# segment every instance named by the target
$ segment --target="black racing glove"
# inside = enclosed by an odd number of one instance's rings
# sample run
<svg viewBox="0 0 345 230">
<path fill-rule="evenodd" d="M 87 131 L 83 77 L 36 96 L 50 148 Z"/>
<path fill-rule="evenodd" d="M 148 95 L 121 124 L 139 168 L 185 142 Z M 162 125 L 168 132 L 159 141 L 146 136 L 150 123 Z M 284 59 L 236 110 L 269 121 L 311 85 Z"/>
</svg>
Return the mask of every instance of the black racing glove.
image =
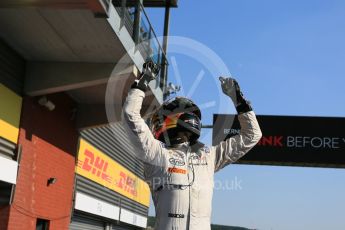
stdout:
<svg viewBox="0 0 345 230">
<path fill-rule="evenodd" d="M 136 88 L 146 92 L 148 85 L 150 81 L 155 79 L 158 74 L 160 70 L 159 66 L 157 65 L 152 61 L 148 61 L 143 64 L 143 70 L 141 74 L 139 76 L 134 82 L 131 87 L 132 88 Z"/>
<path fill-rule="evenodd" d="M 245 113 L 251 111 L 252 111 L 252 106 L 251 108 L 250 102 L 245 99 L 242 92 L 241 91 L 238 83 L 235 79 L 231 78 L 218 77 L 221 82 L 221 85 L 223 93 L 231 98 L 235 106 L 238 113 L 238 114 Z"/>
</svg>

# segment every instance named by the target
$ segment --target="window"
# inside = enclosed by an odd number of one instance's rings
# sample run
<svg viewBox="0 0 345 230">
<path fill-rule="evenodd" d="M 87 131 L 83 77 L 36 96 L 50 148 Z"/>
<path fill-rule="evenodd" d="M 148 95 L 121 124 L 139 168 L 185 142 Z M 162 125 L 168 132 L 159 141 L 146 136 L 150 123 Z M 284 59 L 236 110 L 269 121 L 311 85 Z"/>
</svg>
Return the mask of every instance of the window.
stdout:
<svg viewBox="0 0 345 230">
<path fill-rule="evenodd" d="M 49 228 L 49 221 L 47 220 L 41 219 L 37 219 L 36 224 L 36 230 L 48 230 Z"/>
</svg>

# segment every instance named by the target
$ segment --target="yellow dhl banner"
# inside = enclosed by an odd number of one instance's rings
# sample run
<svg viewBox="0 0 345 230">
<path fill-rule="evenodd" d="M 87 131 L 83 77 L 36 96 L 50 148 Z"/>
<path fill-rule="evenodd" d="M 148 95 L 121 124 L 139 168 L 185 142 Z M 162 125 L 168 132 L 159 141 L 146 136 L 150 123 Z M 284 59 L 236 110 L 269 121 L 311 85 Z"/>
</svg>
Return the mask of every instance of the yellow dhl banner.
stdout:
<svg viewBox="0 0 345 230">
<path fill-rule="evenodd" d="M 10 141 L 16 144 L 18 140 L 19 130 L 19 125 L 21 112 L 22 102 L 22 98 L 2 84 L 0 84 L 0 137 Z"/>
<path fill-rule="evenodd" d="M 80 139 L 78 155 L 78 162 L 76 168 L 76 173 L 106 187 L 131 199 L 146 206 L 149 206 L 150 197 L 150 192 L 147 183 L 128 170 L 108 156 L 96 148 L 83 139 Z"/>
</svg>

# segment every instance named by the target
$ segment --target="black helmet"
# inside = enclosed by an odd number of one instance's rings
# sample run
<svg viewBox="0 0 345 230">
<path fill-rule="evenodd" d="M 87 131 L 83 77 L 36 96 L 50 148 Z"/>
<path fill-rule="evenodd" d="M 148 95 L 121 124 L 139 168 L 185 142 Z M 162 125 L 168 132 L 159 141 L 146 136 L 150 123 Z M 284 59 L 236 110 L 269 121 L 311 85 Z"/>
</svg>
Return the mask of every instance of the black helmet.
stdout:
<svg viewBox="0 0 345 230">
<path fill-rule="evenodd" d="M 177 97 L 167 101 L 160 106 L 152 116 L 150 124 L 152 132 L 155 138 L 163 142 L 168 145 L 176 144 L 186 141 L 179 138 L 179 133 L 184 132 L 188 134 L 189 142 L 194 144 L 200 136 L 201 124 L 201 111 L 195 103 L 189 99 L 182 97 Z"/>
</svg>

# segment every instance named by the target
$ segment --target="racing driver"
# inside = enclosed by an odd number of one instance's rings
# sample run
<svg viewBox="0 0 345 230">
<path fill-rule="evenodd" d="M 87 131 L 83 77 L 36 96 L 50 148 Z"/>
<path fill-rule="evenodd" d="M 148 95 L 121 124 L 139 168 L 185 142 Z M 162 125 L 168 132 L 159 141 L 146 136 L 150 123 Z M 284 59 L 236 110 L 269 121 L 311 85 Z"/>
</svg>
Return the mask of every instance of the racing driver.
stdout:
<svg viewBox="0 0 345 230">
<path fill-rule="evenodd" d="M 126 130 L 132 141 L 138 148 L 137 157 L 144 162 L 144 172 L 145 180 L 149 184 L 156 212 L 155 230 L 210 230 L 210 223 L 214 173 L 226 166 L 236 161 L 248 152 L 260 139 L 262 134 L 255 115 L 250 104 L 244 97 L 236 80 L 229 78 L 220 77 L 221 85 L 223 93 L 231 98 L 236 108 L 241 128 L 239 134 L 228 139 L 215 146 L 210 147 L 198 142 L 201 128 L 201 111 L 191 100 L 181 97 L 174 98 L 162 104 L 152 116 L 148 126 L 140 114 L 142 104 L 149 82 L 155 78 L 159 70 L 153 62 L 146 62 L 143 67 L 143 71 L 133 84 L 128 94 L 123 110 L 123 120 Z"/>
</svg>

